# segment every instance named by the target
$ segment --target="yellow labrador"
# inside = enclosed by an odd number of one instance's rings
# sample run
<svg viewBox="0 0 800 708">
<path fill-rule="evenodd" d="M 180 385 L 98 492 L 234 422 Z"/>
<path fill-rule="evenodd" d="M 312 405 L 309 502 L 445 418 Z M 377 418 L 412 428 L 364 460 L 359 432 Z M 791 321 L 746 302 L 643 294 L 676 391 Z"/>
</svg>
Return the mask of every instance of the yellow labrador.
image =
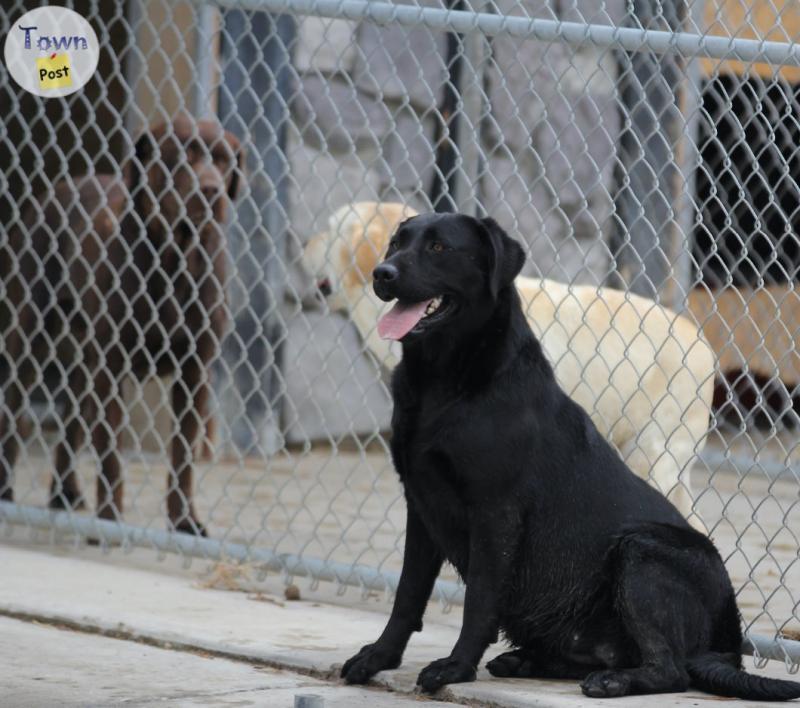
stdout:
<svg viewBox="0 0 800 708">
<path fill-rule="evenodd" d="M 551 280 L 517 277 L 516 284 L 533 331 L 542 344 L 563 389 L 590 414 L 595 424 L 637 474 L 668 496 L 686 517 L 692 516 L 688 462 L 704 446 L 713 394 L 715 358 L 695 323 L 643 297 L 608 288 L 568 285 Z M 328 229 L 314 236 L 307 244 L 303 258 L 305 267 L 313 274 L 321 291 L 328 295 L 330 308 L 350 314 L 370 353 L 388 368 L 394 368 L 400 357 L 395 343 L 380 338 L 375 325 L 388 306 L 374 295 L 371 275 L 398 224 L 417 213 L 409 207 L 398 203 L 359 202 L 342 207 L 330 217 Z M 695 525 L 702 525 L 695 515 Z"/>
</svg>

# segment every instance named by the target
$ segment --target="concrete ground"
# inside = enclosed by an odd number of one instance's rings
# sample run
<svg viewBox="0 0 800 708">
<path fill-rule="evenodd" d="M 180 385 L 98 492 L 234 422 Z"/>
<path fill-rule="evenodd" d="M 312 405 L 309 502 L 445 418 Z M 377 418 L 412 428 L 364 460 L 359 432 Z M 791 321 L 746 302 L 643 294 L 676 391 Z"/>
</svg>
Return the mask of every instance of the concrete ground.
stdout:
<svg viewBox="0 0 800 708">
<path fill-rule="evenodd" d="M 300 553 L 307 557 L 399 570 L 402 560 L 402 532 L 406 521 L 401 489 L 386 449 L 377 441 L 368 450 L 336 449 L 322 446 L 307 450 L 282 450 L 274 457 L 211 461 L 200 466 L 195 487 L 198 512 L 214 539 L 245 543 L 283 553 Z M 759 633 L 773 636 L 778 629 L 800 634 L 800 569 L 797 531 L 800 527 L 797 480 L 789 472 L 772 479 L 756 467 L 746 470 L 723 466 L 712 470 L 699 463 L 692 472 L 691 483 L 697 511 L 722 553 L 739 594 L 739 600 L 745 619 Z M 147 458 L 130 456 L 126 465 L 125 520 L 133 525 L 165 529 L 164 495 L 167 453 Z M 15 493 L 19 504 L 45 506 L 52 464 L 48 451 L 35 443 L 30 445 L 16 469 Z M 94 505 L 95 463 L 87 452 L 79 468 L 90 509 Z M 760 456 L 778 459 L 786 453 L 777 447 L 760 451 Z M 454 578 L 452 570 L 444 569 L 445 577 Z M 753 450 L 742 450 L 740 454 L 753 456 Z M 735 444 L 748 447 L 744 437 Z"/>
<path fill-rule="evenodd" d="M 336 678 L 339 665 L 362 645 L 375 639 L 386 621 L 386 599 L 350 591 L 341 598 L 329 584 L 313 588 L 299 582 L 300 600 L 285 600 L 283 577 L 252 578 L 240 568 L 218 564 L 197 564 L 188 570 L 173 556 L 156 565 L 149 550 L 105 555 L 99 548 L 44 549 L 33 539 L 16 534 L 0 542 L 0 667 L 0 706 L 114 706 L 118 705 L 211 706 L 292 706 L 297 694 L 319 694 L 326 706 L 400 706 L 423 703 L 504 707 L 543 706 L 562 708 L 608 705 L 607 701 L 587 699 L 574 681 L 494 680 L 482 667 L 476 682 L 445 687 L 433 700 L 413 692 L 416 675 L 427 662 L 449 654 L 460 624 L 460 611 L 445 613 L 435 605 L 428 609 L 424 631 L 413 636 L 401 668 L 377 675 L 373 688 L 344 687 Z M 620 708 L 694 706 L 721 699 L 694 692 L 618 699 L 612 703 Z M 785 666 L 772 662 L 758 673 L 786 678 Z M 504 649 L 495 644 L 484 659 Z M 754 706 L 762 704 L 738 701 L 735 705 Z"/>
<path fill-rule="evenodd" d="M 52 706 L 84 708 L 112 706 L 180 706 L 184 707 L 235 706 L 292 706 L 296 696 L 317 696 L 323 699 L 325 708 L 367 708 L 388 706 L 401 708 L 419 704 L 418 700 L 381 692 L 376 689 L 339 686 L 305 675 L 194 651 L 175 651 L 141 643 L 105 637 L 41 623 L 0 617 L 0 661 L 4 676 L 0 690 L 0 704 L 9 708 L 42 708 Z M 443 702 L 429 701 L 430 706 L 445 706 Z"/>
</svg>

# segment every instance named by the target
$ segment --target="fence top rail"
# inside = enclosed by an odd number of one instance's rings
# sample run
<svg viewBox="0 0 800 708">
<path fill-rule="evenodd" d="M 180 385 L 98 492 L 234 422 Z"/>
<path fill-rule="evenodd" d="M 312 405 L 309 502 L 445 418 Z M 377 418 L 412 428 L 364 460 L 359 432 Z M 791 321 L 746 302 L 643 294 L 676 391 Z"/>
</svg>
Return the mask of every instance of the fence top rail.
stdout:
<svg viewBox="0 0 800 708">
<path fill-rule="evenodd" d="M 457 32 L 462 34 L 479 33 L 492 36 L 501 34 L 517 38 L 553 42 L 560 41 L 578 47 L 589 46 L 621 49 L 634 52 L 647 51 L 658 54 L 675 53 L 686 56 L 800 67 L 800 44 L 793 42 L 781 42 L 680 32 L 674 32 L 529 18 L 480 12 L 451 10 L 368 0 L 192 0 L 197 5 L 211 4 L 226 8 L 368 21 L 384 25 L 392 24 L 408 27 L 426 27 L 433 30 Z"/>
</svg>

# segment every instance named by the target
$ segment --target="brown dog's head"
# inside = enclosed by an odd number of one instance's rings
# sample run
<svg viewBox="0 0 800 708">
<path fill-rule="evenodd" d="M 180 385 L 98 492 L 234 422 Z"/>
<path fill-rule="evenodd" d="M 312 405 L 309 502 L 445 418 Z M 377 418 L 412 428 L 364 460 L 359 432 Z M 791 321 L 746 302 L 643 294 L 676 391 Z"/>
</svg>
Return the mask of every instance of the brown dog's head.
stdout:
<svg viewBox="0 0 800 708">
<path fill-rule="evenodd" d="M 170 231 L 184 223 L 200 230 L 210 222 L 219 223 L 225 221 L 228 202 L 237 196 L 244 157 L 238 139 L 213 120 L 196 120 L 181 114 L 170 123 L 158 124 L 137 140 L 130 175 L 131 190 L 138 213 L 150 226 L 155 217 Z"/>
</svg>

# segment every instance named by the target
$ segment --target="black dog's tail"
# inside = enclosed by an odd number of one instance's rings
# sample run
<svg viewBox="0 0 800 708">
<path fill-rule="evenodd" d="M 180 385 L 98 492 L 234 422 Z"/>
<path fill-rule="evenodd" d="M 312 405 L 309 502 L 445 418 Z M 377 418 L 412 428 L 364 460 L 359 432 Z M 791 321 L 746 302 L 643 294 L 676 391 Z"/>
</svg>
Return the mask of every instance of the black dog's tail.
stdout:
<svg viewBox="0 0 800 708">
<path fill-rule="evenodd" d="M 800 698 L 800 683 L 791 681 L 756 676 L 747 673 L 739 668 L 739 660 L 736 654 L 728 654 L 709 652 L 686 660 L 686 668 L 693 686 L 708 693 L 750 700 L 769 701 L 784 701 Z"/>
</svg>

